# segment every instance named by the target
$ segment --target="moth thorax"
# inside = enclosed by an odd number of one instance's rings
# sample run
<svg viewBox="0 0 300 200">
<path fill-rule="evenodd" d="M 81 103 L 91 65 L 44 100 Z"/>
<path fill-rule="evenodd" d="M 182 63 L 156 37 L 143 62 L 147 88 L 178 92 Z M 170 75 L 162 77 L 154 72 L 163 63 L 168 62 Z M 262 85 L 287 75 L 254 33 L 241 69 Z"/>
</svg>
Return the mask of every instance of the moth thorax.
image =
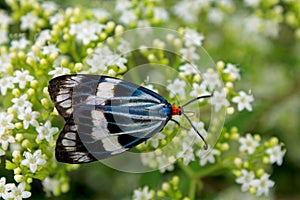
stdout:
<svg viewBox="0 0 300 200">
<path fill-rule="evenodd" d="M 172 107 L 172 115 L 181 115 L 181 107 L 177 107 L 173 105 L 172 105 L 171 109 Z"/>
</svg>

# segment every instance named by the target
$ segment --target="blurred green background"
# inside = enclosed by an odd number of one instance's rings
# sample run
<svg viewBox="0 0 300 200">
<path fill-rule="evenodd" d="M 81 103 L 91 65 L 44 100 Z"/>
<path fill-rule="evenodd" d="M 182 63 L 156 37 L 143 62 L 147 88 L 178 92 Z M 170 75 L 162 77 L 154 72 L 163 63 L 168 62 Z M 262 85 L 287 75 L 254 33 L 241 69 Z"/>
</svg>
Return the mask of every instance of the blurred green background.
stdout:
<svg viewBox="0 0 300 200">
<path fill-rule="evenodd" d="M 240 89 L 250 88 L 255 98 L 254 110 L 250 113 L 242 112 L 226 119 L 226 126 L 235 125 L 243 132 L 259 133 L 264 137 L 276 136 L 285 143 L 287 151 L 283 165 L 279 167 L 275 166 L 271 177 L 275 182 L 275 199 L 300 199 L 300 122 L 300 43 L 295 34 L 296 29 L 300 27 L 300 17 L 294 27 L 289 25 L 283 20 L 279 25 L 278 37 L 270 37 L 263 32 L 252 33 L 246 32 L 241 24 L 248 23 L 247 17 L 258 12 L 258 10 L 245 6 L 243 1 L 232 1 L 235 5 L 233 10 L 225 10 L 222 22 L 217 24 L 211 22 L 206 18 L 211 10 L 206 10 L 200 13 L 198 23 L 192 25 L 186 23 L 170 12 L 170 23 L 162 26 L 175 29 L 182 26 L 191 26 L 198 29 L 206 37 L 203 46 L 215 61 L 221 60 L 238 64 L 241 70 L 242 80 L 237 84 Z M 166 179 L 177 171 L 164 175 L 163 179 L 159 172 L 154 172 L 142 174 L 129 174 L 116 171 L 98 163 L 85 164 L 78 170 L 70 173 L 71 183 L 70 192 L 59 197 L 53 197 L 49 199 L 117 199 L 121 197 L 128 198 L 129 192 L 145 184 L 155 189 Z M 63 7 L 72 7 L 76 6 L 94 8 L 105 8 L 114 16 L 114 1 L 73 0 L 63 1 L 55 1 Z M 212 192 L 228 190 L 232 187 L 239 187 L 232 182 L 229 182 L 225 175 L 204 179 L 205 185 L 204 191 Z M 33 193 L 33 199 L 39 199 L 44 196 L 41 185 L 37 182 L 32 191 L 41 191 L 41 193 Z M 167 10 L 172 11 L 172 7 L 177 1 L 161 1 Z M 300 5 L 295 11 L 285 6 L 282 16 L 289 12 L 296 12 L 300 15 Z M 259 11 L 267 13 L 270 11 L 266 8 Z M 184 185 L 184 177 L 182 177 L 181 185 Z M 161 179 L 161 183 L 156 181 Z"/>
</svg>

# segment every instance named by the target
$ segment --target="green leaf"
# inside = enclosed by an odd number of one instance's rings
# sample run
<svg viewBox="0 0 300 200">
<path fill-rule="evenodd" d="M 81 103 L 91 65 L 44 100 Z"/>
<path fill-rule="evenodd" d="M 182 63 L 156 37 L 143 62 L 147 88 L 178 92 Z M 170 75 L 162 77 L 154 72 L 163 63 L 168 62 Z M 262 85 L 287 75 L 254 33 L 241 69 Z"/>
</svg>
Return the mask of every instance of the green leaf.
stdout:
<svg viewBox="0 0 300 200">
<path fill-rule="evenodd" d="M 9 170 L 14 170 L 16 168 L 16 164 L 15 164 L 8 160 L 6 160 L 6 169 Z"/>
</svg>

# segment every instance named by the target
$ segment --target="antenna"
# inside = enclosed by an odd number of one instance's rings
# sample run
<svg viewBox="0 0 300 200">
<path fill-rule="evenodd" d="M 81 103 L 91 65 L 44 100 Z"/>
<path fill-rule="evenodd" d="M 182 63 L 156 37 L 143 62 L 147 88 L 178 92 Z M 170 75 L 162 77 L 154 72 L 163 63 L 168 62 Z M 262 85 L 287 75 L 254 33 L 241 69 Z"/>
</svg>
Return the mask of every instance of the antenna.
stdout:
<svg viewBox="0 0 300 200">
<path fill-rule="evenodd" d="M 184 112 L 183 107 L 186 106 L 195 101 L 203 98 L 208 98 L 213 96 L 214 91 L 213 90 L 212 94 L 207 95 L 199 96 L 193 99 L 192 99 L 186 103 L 181 106 L 180 109 L 181 107 L 181 112 L 183 115 L 187 120 L 190 124 L 194 130 L 199 136 L 204 143 L 204 149 L 206 150 L 208 149 L 208 145 L 206 141 L 202 135 L 200 133 L 192 122 L 189 118 Z"/>
<path fill-rule="evenodd" d="M 212 94 L 205 95 L 196 97 L 197 98 L 192 99 L 181 106 L 181 108 L 188 105 L 193 102 L 200 99 L 204 98 L 208 98 L 213 96 L 214 91 L 213 90 Z"/>
</svg>

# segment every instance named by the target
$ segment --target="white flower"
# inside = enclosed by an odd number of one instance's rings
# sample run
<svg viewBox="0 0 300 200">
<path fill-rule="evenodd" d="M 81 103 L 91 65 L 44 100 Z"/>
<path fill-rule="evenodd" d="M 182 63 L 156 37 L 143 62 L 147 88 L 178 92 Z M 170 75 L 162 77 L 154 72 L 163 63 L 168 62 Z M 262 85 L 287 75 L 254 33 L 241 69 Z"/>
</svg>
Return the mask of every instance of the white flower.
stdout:
<svg viewBox="0 0 300 200">
<path fill-rule="evenodd" d="M 225 73 L 229 74 L 229 76 L 235 80 L 238 79 L 240 79 L 240 75 L 239 73 L 240 69 L 239 69 L 234 65 L 230 63 L 229 62 L 226 66 L 226 68 L 222 71 Z"/>
<path fill-rule="evenodd" d="M 0 29 L 0 44 L 3 44 L 8 42 L 9 40 L 8 35 L 8 31 L 5 29 Z"/>
<path fill-rule="evenodd" d="M 147 28 L 151 27 L 151 25 L 149 21 L 145 20 L 138 20 L 137 25 L 138 28 Z M 150 34 L 153 33 L 153 30 L 149 29 L 142 29 L 141 31 L 137 30 L 137 32 L 140 36 L 145 37 L 145 36 Z"/>
<path fill-rule="evenodd" d="M 246 5 L 250 7 L 257 7 L 259 4 L 261 0 L 243 0 Z"/>
<path fill-rule="evenodd" d="M 29 46 L 30 42 L 30 41 L 24 38 L 22 38 L 18 40 L 12 40 L 11 43 L 11 47 L 12 49 L 16 49 L 20 50 L 21 49 L 25 49 L 28 44 Z"/>
<path fill-rule="evenodd" d="M 7 69 L 11 64 L 11 58 L 9 54 L 7 53 L 2 53 L 4 54 L 0 55 L 0 64 L 1 62 L 0 72 L 2 72 L 7 73 Z"/>
<path fill-rule="evenodd" d="M 220 92 L 216 91 L 214 92 L 210 103 L 215 106 L 215 111 L 218 112 L 222 107 L 226 107 L 230 105 L 228 100 L 227 100 L 225 91 L 223 90 Z"/>
<path fill-rule="evenodd" d="M 165 173 L 166 171 L 170 171 L 174 170 L 174 162 L 177 160 L 173 157 L 169 157 L 163 154 L 164 155 L 160 155 L 155 157 L 157 161 L 158 165 L 158 167 L 161 173 Z"/>
<path fill-rule="evenodd" d="M 167 86 L 167 90 L 171 91 L 170 92 L 169 94 L 170 98 L 173 98 L 177 93 L 179 96 L 180 97 L 184 97 L 185 95 L 185 90 L 186 82 L 182 80 L 178 79 L 175 79 L 175 81 Z"/>
<path fill-rule="evenodd" d="M 4 112 L 0 112 L 0 130 L 3 129 L 14 129 L 14 123 L 13 125 L 12 121 L 14 118 L 13 114 L 11 114 Z"/>
<path fill-rule="evenodd" d="M 92 41 L 98 40 L 98 35 L 96 34 L 100 34 L 105 27 L 103 24 L 98 23 L 91 21 L 83 21 L 83 22 L 76 24 L 71 24 L 70 27 L 70 34 L 72 35 L 76 35 L 76 39 L 79 41 L 83 42 L 84 45 L 86 45 L 90 43 Z"/>
<path fill-rule="evenodd" d="M 93 13 L 96 19 L 101 20 L 105 20 L 109 18 L 111 17 L 109 16 L 111 16 L 109 12 L 103 9 L 96 8 L 98 9 L 93 9 Z"/>
<path fill-rule="evenodd" d="M 5 177 L 1 177 L 0 182 L 0 199 L 2 196 L 5 200 L 4 196 L 5 198 L 6 192 L 6 178 Z"/>
<path fill-rule="evenodd" d="M 27 54 L 27 57 L 32 59 L 37 62 L 40 61 L 40 57 L 36 55 L 33 51 L 29 50 Z"/>
<path fill-rule="evenodd" d="M 182 56 L 182 59 L 180 60 L 185 61 L 190 61 L 188 62 L 196 61 L 200 59 L 200 57 L 196 51 L 196 48 L 194 46 L 190 46 L 192 47 L 184 48 L 180 49 L 179 52 Z"/>
<path fill-rule="evenodd" d="M 114 54 L 110 56 L 105 60 L 107 60 L 107 64 L 105 65 L 109 66 L 113 66 L 115 65 L 122 69 L 123 68 L 126 66 L 123 64 L 127 63 L 127 59 L 116 54 Z"/>
<path fill-rule="evenodd" d="M 207 153 L 209 154 L 204 154 L 206 156 L 203 156 L 203 151 L 204 150 L 198 150 L 196 153 L 196 154 L 200 159 L 200 163 L 198 163 L 202 166 L 206 165 L 207 163 L 211 163 L 211 164 L 215 163 L 215 155 L 219 155 L 220 154 L 219 150 L 213 149 L 212 149 Z"/>
<path fill-rule="evenodd" d="M 246 151 L 249 153 L 247 154 L 253 154 L 256 148 L 257 147 L 259 146 L 259 142 L 254 139 L 251 134 L 247 134 L 246 137 L 243 137 L 239 138 L 239 143 L 241 144 L 239 150 L 243 152 Z"/>
<path fill-rule="evenodd" d="M 240 91 L 238 96 L 232 98 L 232 102 L 237 103 L 238 105 L 238 110 L 241 111 L 246 108 L 248 111 L 252 111 L 252 107 L 250 103 L 254 101 L 254 99 L 252 95 L 247 95 L 244 91 Z"/>
<path fill-rule="evenodd" d="M 224 18 L 224 13 L 219 9 L 213 8 L 212 7 L 208 13 L 208 21 L 209 21 L 214 24 L 221 24 Z"/>
<path fill-rule="evenodd" d="M 71 72 L 70 69 L 62 67 L 55 67 L 55 69 L 48 72 L 48 75 L 53 75 L 52 79 L 53 78 L 61 75 L 68 74 Z"/>
<path fill-rule="evenodd" d="M 209 69 L 206 73 L 203 74 L 204 83 L 209 87 L 210 91 L 214 90 L 217 87 L 221 87 L 222 85 L 219 74 L 215 72 L 214 71 Z"/>
<path fill-rule="evenodd" d="M 53 178 L 47 177 L 42 181 L 42 183 L 44 191 L 48 194 L 46 195 L 50 195 L 50 193 L 53 193 L 59 186 L 59 181 Z"/>
<path fill-rule="evenodd" d="M 44 45 L 47 41 L 51 39 L 50 29 L 46 29 L 42 31 L 41 31 L 38 36 L 35 42 L 35 44 L 40 45 Z"/>
<path fill-rule="evenodd" d="M 179 69 L 186 75 L 190 75 L 199 73 L 199 71 L 198 71 L 196 66 L 195 65 L 190 63 L 186 63 L 186 64 L 179 66 Z"/>
<path fill-rule="evenodd" d="M 103 46 L 101 47 L 95 48 L 94 50 L 94 54 L 103 55 L 103 57 L 111 56 L 113 54 L 111 50 L 110 50 L 108 46 Z"/>
<path fill-rule="evenodd" d="M 190 162 L 195 160 L 194 151 L 193 153 L 193 148 L 191 148 L 190 144 L 186 143 L 187 142 L 183 142 L 182 146 L 182 150 L 177 154 L 177 158 L 183 158 L 183 163 L 186 165 L 188 165 Z"/>
<path fill-rule="evenodd" d="M 99 71 L 99 70 L 102 72 L 106 70 L 108 66 L 112 66 L 116 65 L 120 68 L 122 68 L 126 66 L 124 65 L 127 61 L 127 59 L 116 54 L 112 54 L 114 53 L 106 46 L 102 46 L 104 47 L 96 48 L 94 51 L 91 58 L 86 59 L 86 63 L 91 66 L 90 72 L 95 73 Z"/>
<path fill-rule="evenodd" d="M 120 20 L 123 24 L 128 25 L 131 23 L 136 22 L 138 18 L 134 11 L 132 10 L 127 10 L 125 13 L 124 11 L 120 17 Z"/>
<path fill-rule="evenodd" d="M 19 112 L 18 118 L 21 120 L 23 120 L 23 127 L 24 129 L 28 129 L 29 125 L 30 124 L 34 126 L 35 127 L 39 126 L 38 125 L 38 123 L 36 119 L 38 118 L 39 114 L 39 112 L 34 111 L 33 112 L 31 107 L 27 107 L 26 109 L 21 112 Z"/>
<path fill-rule="evenodd" d="M 159 143 L 159 141 L 165 138 L 165 134 L 164 134 L 160 132 L 158 133 L 151 138 L 150 141 L 153 147 L 156 148 L 158 147 Z"/>
<path fill-rule="evenodd" d="M 31 172 L 34 173 L 36 172 L 38 165 L 42 165 L 46 164 L 46 160 L 42 158 L 42 154 L 41 150 L 37 150 L 32 154 L 29 152 L 24 152 L 24 155 L 25 159 L 21 161 L 21 165 L 28 166 Z"/>
<path fill-rule="evenodd" d="M 8 149 L 8 145 L 11 143 L 14 143 L 15 141 L 14 137 L 10 134 L 12 133 L 8 131 L 5 131 L 5 126 L 4 128 L 2 127 L 0 127 L 0 142 L 2 150 L 4 150 L 4 151 Z M 0 125 L 1 126 L 1 122 Z"/>
<path fill-rule="evenodd" d="M 244 23 L 243 22 L 243 27 L 245 31 L 246 32 L 251 34 L 251 35 L 255 34 L 259 32 L 259 29 L 261 29 L 263 23 L 262 19 L 255 15 L 250 15 L 250 16 L 245 18 L 243 21 Z"/>
<path fill-rule="evenodd" d="M 263 33 L 267 36 L 274 38 L 278 37 L 279 33 L 279 28 L 280 30 L 279 26 L 280 26 L 279 22 L 274 20 L 271 20 L 267 19 L 269 20 L 264 20 L 264 26 Z"/>
<path fill-rule="evenodd" d="M 24 30 L 34 30 L 36 25 L 39 20 L 39 18 L 31 12 L 30 13 L 26 13 L 28 14 L 22 16 L 21 19 L 21 29 Z"/>
<path fill-rule="evenodd" d="M 0 90 L 3 96 L 5 96 L 7 91 L 7 89 L 12 89 L 14 88 L 13 79 L 12 77 L 8 76 L 4 77 L 3 76 L 0 80 L 0 84 L 1 90 Z"/>
<path fill-rule="evenodd" d="M 32 106 L 32 102 L 31 104 L 27 99 L 28 99 L 28 95 L 26 94 L 24 94 L 18 98 L 14 98 L 10 101 L 15 104 L 11 107 L 14 108 L 16 110 L 17 110 L 18 113 L 22 112 L 25 108 L 30 107 Z"/>
<path fill-rule="evenodd" d="M 202 40 L 204 40 L 204 36 L 200 34 L 195 30 L 194 29 L 186 28 L 185 31 L 184 36 L 185 44 L 187 47 L 195 45 L 196 46 L 201 46 L 202 44 Z"/>
<path fill-rule="evenodd" d="M 219 7 L 224 8 L 227 9 L 225 8 L 229 9 L 233 7 L 234 5 L 233 6 L 233 1 L 231 0 L 220 0 L 216 2 L 221 6 Z"/>
<path fill-rule="evenodd" d="M 0 148 L 0 156 L 1 156 L 5 155 L 5 151 L 4 150 Z M 1 198 L 1 194 L 0 196 Z"/>
<path fill-rule="evenodd" d="M 118 11 L 125 12 L 130 8 L 132 7 L 132 3 L 128 0 L 117 0 L 115 7 L 115 10 Z"/>
<path fill-rule="evenodd" d="M 156 21 L 167 21 L 169 18 L 168 12 L 163 8 L 157 7 L 155 7 L 154 10 L 154 14 L 153 19 Z"/>
<path fill-rule="evenodd" d="M 117 49 L 120 53 L 124 55 L 130 52 L 132 47 L 131 48 L 131 44 L 127 41 L 124 39 L 123 39 L 118 46 Z"/>
<path fill-rule="evenodd" d="M 154 167 L 158 166 L 156 164 L 155 158 L 155 154 L 153 153 L 144 153 L 140 154 L 142 164 L 146 166 L 151 164 L 150 163 L 152 163 L 152 164 L 155 163 L 155 166 Z M 151 167 L 153 168 L 153 164 Z"/>
<path fill-rule="evenodd" d="M 38 133 L 37 139 L 40 140 L 46 139 L 47 142 L 51 143 L 53 140 L 53 135 L 57 133 L 59 129 L 56 127 L 51 127 L 51 123 L 52 122 L 48 121 L 42 126 L 40 126 L 36 128 L 36 129 Z"/>
<path fill-rule="evenodd" d="M 19 84 L 19 88 L 24 89 L 27 81 L 28 82 L 29 82 L 33 80 L 34 79 L 33 76 L 29 75 L 29 71 L 27 70 L 22 71 L 18 70 L 15 71 L 15 76 L 13 80 L 14 83 L 18 83 Z"/>
<path fill-rule="evenodd" d="M 280 145 L 277 145 L 271 148 L 268 148 L 266 151 L 267 155 L 268 153 L 270 157 L 270 160 L 272 164 L 276 162 L 279 166 L 282 164 L 284 155 L 285 155 L 285 150 L 282 150 Z"/>
<path fill-rule="evenodd" d="M 64 19 L 64 15 L 60 13 L 56 13 L 55 15 L 51 16 L 50 17 L 49 21 L 51 25 L 62 23 Z"/>
<path fill-rule="evenodd" d="M 50 44 L 52 45 L 44 46 L 42 48 L 42 52 L 40 52 L 44 55 L 51 54 L 58 54 L 60 50 L 55 46 L 57 45 Z"/>
<path fill-rule="evenodd" d="M 44 1 L 46 2 L 41 2 L 41 4 L 42 10 L 43 10 L 48 13 L 54 13 L 52 12 L 57 11 L 58 7 L 58 6 L 55 2 L 49 1 Z"/>
<path fill-rule="evenodd" d="M 193 23 L 197 22 L 198 18 L 198 15 L 200 10 L 203 5 L 201 2 L 197 1 L 190 1 L 184 0 L 186 1 L 178 1 L 178 2 L 173 8 L 174 14 L 180 18 L 181 18 L 187 23 Z"/>
<path fill-rule="evenodd" d="M 142 189 L 134 190 L 133 200 L 151 200 L 153 196 L 153 195 L 149 190 L 148 186 L 146 186 Z"/>
<path fill-rule="evenodd" d="M 12 23 L 13 21 L 13 20 L 5 11 L 1 9 L 0 12 L 0 20 L 1 18 L 0 23 L 0 27 L 6 27 Z"/>
<path fill-rule="evenodd" d="M 253 171 L 248 171 L 244 169 L 243 168 L 241 172 L 242 174 L 242 175 L 236 179 L 236 182 L 242 185 L 241 188 L 242 192 L 247 192 L 250 187 L 252 183 L 252 182 L 254 179 L 255 178 L 254 173 Z"/>
<path fill-rule="evenodd" d="M 201 84 L 193 83 L 193 89 L 190 93 L 190 96 L 195 97 L 206 95 L 207 95 L 211 94 L 205 89 L 207 88 L 206 84 L 202 83 Z M 198 100 L 201 102 L 204 101 L 204 98 Z"/>
<path fill-rule="evenodd" d="M 263 195 L 263 194 L 267 196 L 269 193 L 269 188 L 273 187 L 275 183 L 271 180 L 269 178 L 270 175 L 266 173 L 265 174 L 264 173 L 260 179 L 257 179 L 253 180 L 251 185 L 255 187 L 256 189 L 257 187 L 257 190 L 256 195 L 259 196 Z"/>
<path fill-rule="evenodd" d="M 22 200 L 24 198 L 29 198 L 31 195 L 31 193 L 27 191 L 25 191 L 26 184 L 24 183 L 26 182 L 21 182 L 17 187 L 13 184 L 10 184 L 9 190 L 6 197 L 7 199 L 11 199 L 13 198 L 15 200 Z"/>
</svg>

